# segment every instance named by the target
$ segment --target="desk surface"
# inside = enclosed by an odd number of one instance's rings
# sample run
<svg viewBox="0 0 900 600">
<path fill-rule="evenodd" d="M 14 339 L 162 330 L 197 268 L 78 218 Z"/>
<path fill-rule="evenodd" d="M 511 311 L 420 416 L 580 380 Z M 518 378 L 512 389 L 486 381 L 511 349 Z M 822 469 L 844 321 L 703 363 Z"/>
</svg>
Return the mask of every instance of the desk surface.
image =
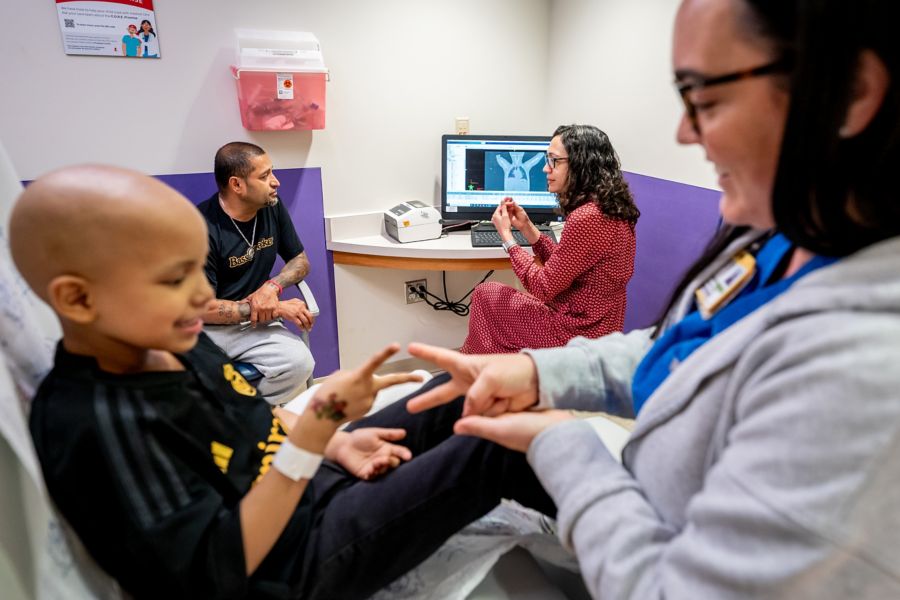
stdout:
<svg viewBox="0 0 900 600">
<path fill-rule="evenodd" d="M 499 247 L 472 248 L 470 231 L 451 232 L 437 239 L 418 242 L 402 243 L 395 241 L 384 232 L 382 212 L 326 218 L 326 248 L 332 252 L 335 264 L 414 270 L 440 270 L 453 271 L 510 269 L 511 265 L 505 252 Z"/>
<path fill-rule="evenodd" d="M 441 238 L 417 242 L 400 243 L 384 234 L 363 236 L 328 241 L 327 248 L 333 251 L 405 258 L 420 258 L 452 260 L 459 259 L 505 259 L 507 255 L 501 247 L 473 248 L 471 244 L 470 231 L 446 233 Z"/>
<path fill-rule="evenodd" d="M 470 233 L 466 231 L 447 234 L 438 239 L 417 242 L 399 243 L 382 234 L 330 241 L 327 246 L 333 253 L 333 263 L 351 265 L 412 270 L 439 270 L 454 271 L 511 269 L 507 255 L 502 248 L 495 247 L 485 248 L 473 248 L 471 244 Z"/>
<path fill-rule="evenodd" d="M 454 271 L 511 269 L 507 255 L 501 247 L 486 247 L 472 248 L 470 231 L 451 232 L 437 239 L 418 242 L 402 243 L 395 241 L 384 232 L 381 213 L 344 217 L 328 218 L 327 239 L 326 248 L 332 251 L 335 264 L 415 270 L 439 270 Z M 376 236 L 368 233 L 373 231 L 380 231 Z"/>
</svg>

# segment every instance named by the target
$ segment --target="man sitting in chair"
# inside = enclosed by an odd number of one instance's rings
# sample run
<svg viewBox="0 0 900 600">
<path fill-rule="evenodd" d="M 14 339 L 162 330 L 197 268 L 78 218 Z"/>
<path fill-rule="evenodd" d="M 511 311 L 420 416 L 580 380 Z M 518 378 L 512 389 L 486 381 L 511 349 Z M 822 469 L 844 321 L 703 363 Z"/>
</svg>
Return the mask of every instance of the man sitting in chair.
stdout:
<svg viewBox="0 0 900 600">
<path fill-rule="evenodd" d="M 280 184 L 273 172 L 272 162 L 263 149 L 251 143 L 233 142 L 222 146 L 215 155 L 214 169 L 218 192 L 198 206 L 208 225 L 209 253 L 205 268 L 206 275 L 216 295 L 203 317 L 206 333 L 233 360 L 253 364 L 265 378 L 257 384 L 261 394 L 274 404 L 283 404 L 303 390 L 314 366 L 314 360 L 305 342 L 286 329 L 282 321 L 288 321 L 307 331 L 313 326 L 314 316 L 300 299 L 279 300 L 282 290 L 299 282 L 309 273 L 309 262 L 287 210 L 276 194 Z M 282 257 L 286 264 L 276 276 L 269 278 L 277 255 Z"/>
</svg>

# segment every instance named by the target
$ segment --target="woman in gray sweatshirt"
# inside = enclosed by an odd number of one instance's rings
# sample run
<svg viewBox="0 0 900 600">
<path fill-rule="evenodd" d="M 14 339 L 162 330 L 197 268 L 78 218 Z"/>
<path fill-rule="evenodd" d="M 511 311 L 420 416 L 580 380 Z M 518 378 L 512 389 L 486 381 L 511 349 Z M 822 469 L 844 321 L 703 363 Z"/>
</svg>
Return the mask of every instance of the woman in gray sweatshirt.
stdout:
<svg viewBox="0 0 900 600">
<path fill-rule="evenodd" d="M 894 0 L 684 0 L 676 17 L 673 52 L 676 85 L 686 108 L 676 133 L 681 143 L 701 145 L 720 178 L 723 230 L 704 257 L 686 275 L 657 327 L 506 357 L 465 356 L 421 345 L 411 345 L 410 353 L 435 361 L 453 374 L 451 382 L 410 402 L 410 410 L 422 410 L 465 392 L 468 416 L 456 424 L 456 432 L 482 436 L 523 452 L 558 506 L 559 539 L 577 555 L 588 589 L 597 598 L 816 598 L 900 598 L 900 207 L 893 179 L 900 170 L 900 35 L 900 4 Z M 638 418 L 619 465 L 588 425 L 562 410 L 527 411 L 532 408 L 604 410 Z"/>
</svg>

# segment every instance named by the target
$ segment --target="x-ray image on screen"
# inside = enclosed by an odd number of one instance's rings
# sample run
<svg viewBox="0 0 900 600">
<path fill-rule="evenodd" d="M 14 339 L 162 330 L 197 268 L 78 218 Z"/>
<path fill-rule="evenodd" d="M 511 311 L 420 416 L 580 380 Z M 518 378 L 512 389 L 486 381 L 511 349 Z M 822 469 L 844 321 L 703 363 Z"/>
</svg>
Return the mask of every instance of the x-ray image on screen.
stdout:
<svg viewBox="0 0 900 600">
<path fill-rule="evenodd" d="M 562 219 L 557 212 L 558 203 L 557 194 L 547 191 L 547 177 L 544 172 L 545 156 L 551 138 L 546 136 L 487 135 L 482 136 L 444 134 L 442 138 L 441 208 L 443 218 L 447 220 L 488 220 L 498 205 L 508 197 L 527 210 L 534 223 Z"/>
<path fill-rule="evenodd" d="M 492 156 L 503 172 L 503 191 L 540 191 L 546 188 L 546 177 L 541 168 L 540 173 L 543 177 L 542 187 L 536 189 L 531 187 L 532 176 L 534 167 L 542 162 L 544 157 L 541 153 L 529 153 L 526 159 L 526 152 L 490 153 L 488 161 Z M 487 177 L 489 186 L 496 172 L 488 168 Z"/>
<path fill-rule="evenodd" d="M 489 191 L 526 191 L 545 192 L 547 188 L 546 175 L 543 170 L 544 153 L 538 152 L 466 150 L 466 189 L 472 191 L 480 190 Z"/>
</svg>

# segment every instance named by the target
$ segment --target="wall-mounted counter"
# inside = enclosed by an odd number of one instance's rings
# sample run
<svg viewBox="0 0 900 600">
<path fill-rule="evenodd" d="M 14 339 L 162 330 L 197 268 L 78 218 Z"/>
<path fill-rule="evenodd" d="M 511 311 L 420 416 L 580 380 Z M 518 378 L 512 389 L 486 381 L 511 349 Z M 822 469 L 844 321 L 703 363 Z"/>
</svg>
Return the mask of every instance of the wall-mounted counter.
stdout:
<svg viewBox="0 0 900 600">
<path fill-rule="evenodd" d="M 414 270 L 469 271 L 510 269 L 510 263 L 505 252 L 500 247 L 472 248 L 469 231 L 451 232 L 437 239 L 418 242 L 400 243 L 392 239 L 385 233 L 381 213 L 364 214 L 326 218 L 326 246 L 333 254 L 334 264 Z"/>
</svg>

